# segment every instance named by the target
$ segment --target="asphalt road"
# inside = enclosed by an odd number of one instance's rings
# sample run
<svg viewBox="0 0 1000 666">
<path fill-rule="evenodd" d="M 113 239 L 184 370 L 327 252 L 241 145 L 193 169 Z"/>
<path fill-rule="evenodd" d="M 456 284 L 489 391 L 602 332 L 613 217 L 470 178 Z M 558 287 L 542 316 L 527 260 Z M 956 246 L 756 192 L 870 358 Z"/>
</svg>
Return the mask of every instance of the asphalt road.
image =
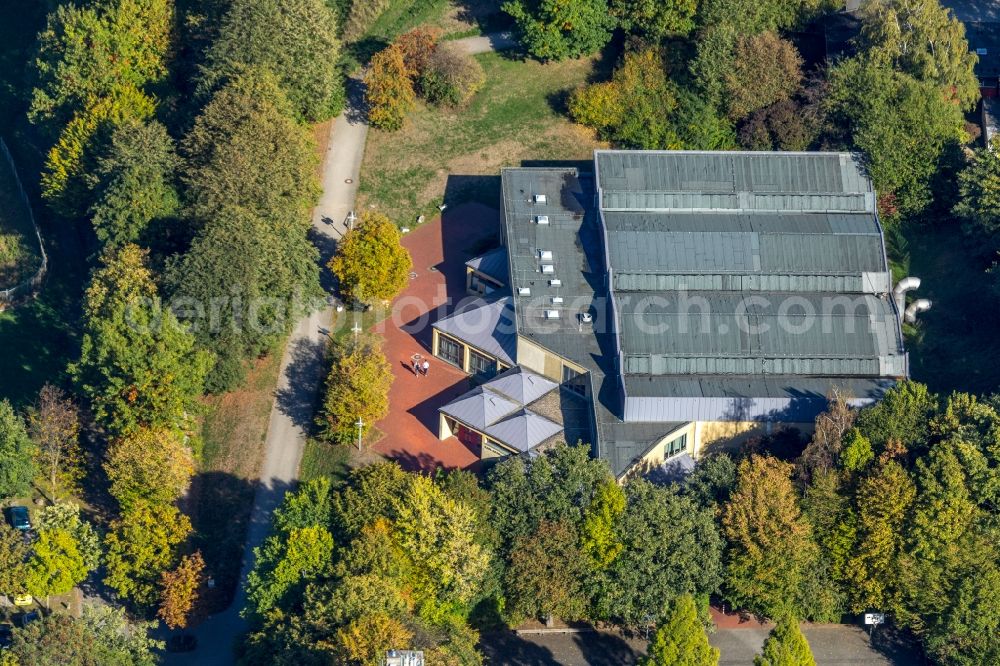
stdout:
<svg viewBox="0 0 1000 666">
<path fill-rule="evenodd" d="M 632 638 L 613 633 L 596 633 L 521 635 L 506 632 L 482 636 L 481 647 L 490 666 L 627 666 L 638 664 L 646 649 L 646 641 L 640 637 Z M 876 631 L 874 646 L 863 628 L 847 625 L 803 625 L 802 629 L 809 642 L 818 666 L 921 666 L 925 661 L 911 646 L 899 643 L 885 630 Z M 720 666 L 750 666 L 767 638 L 768 629 L 755 628 L 718 629 L 708 637 L 711 644 L 720 650 Z"/>
</svg>

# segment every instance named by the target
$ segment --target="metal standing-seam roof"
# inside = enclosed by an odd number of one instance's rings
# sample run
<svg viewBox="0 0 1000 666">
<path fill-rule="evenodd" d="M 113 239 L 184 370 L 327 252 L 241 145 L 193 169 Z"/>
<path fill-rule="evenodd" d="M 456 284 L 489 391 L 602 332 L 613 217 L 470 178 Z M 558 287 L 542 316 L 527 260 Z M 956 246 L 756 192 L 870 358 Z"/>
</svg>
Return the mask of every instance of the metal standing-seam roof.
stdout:
<svg viewBox="0 0 1000 666">
<path fill-rule="evenodd" d="M 438 330 L 492 355 L 509 365 L 513 365 L 516 352 L 516 327 L 514 321 L 514 309 L 511 297 L 506 296 L 494 300 L 476 299 L 470 302 L 451 315 L 438 320 L 432 326 Z"/>
<path fill-rule="evenodd" d="M 509 270 L 507 254 L 506 248 L 498 247 L 471 259 L 466 262 L 466 266 L 486 275 L 506 285 L 509 278 L 508 274 Z"/>
<path fill-rule="evenodd" d="M 562 426 L 528 409 L 522 409 L 515 413 L 486 428 L 485 434 L 520 452 L 526 452 L 559 433 L 563 430 Z"/>
<path fill-rule="evenodd" d="M 492 391 L 480 386 L 439 408 L 439 411 L 481 431 L 506 416 L 516 411 L 522 406 Z"/>
<path fill-rule="evenodd" d="M 534 402 L 546 394 L 558 388 L 558 384 L 540 375 L 531 372 L 519 366 L 514 366 L 485 383 L 484 387 L 502 394 L 513 399 L 522 405 L 527 405 Z"/>
</svg>

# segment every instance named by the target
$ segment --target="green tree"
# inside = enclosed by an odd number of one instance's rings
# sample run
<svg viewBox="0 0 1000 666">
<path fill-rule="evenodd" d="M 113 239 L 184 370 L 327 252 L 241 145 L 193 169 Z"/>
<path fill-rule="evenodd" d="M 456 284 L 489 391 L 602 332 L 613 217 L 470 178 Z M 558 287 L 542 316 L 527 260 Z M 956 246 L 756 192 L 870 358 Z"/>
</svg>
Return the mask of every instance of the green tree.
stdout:
<svg viewBox="0 0 1000 666">
<path fill-rule="evenodd" d="M 588 602 L 584 587 L 588 572 L 587 560 L 579 550 L 577 533 L 568 523 L 541 521 L 534 533 L 517 539 L 514 543 L 506 573 L 507 611 L 512 625 L 529 618 L 540 618 L 551 615 L 570 620 L 586 617 Z"/>
<path fill-rule="evenodd" d="M 411 574 L 418 597 L 435 598 L 444 603 L 451 602 L 468 603 L 478 591 L 489 565 L 490 555 L 476 540 L 476 514 L 472 508 L 449 497 L 428 477 L 416 475 L 410 477 L 407 492 L 397 499 L 394 509 L 396 517 L 394 526 L 398 536 L 398 546 L 406 551 L 411 562 Z"/>
<path fill-rule="evenodd" d="M 715 591 L 721 581 L 723 543 L 711 510 L 697 506 L 693 498 L 681 495 L 676 489 L 656 486 L 645 480 L 632 480 L 626 486 L 627 503 L 616 527 L 616 538 L 622 545 L 621 553 L 600 577 L 595 603 L 595 611 L 598 617 L 636 627 L 641 626 L 650 616 L 657 617 L 668 614 L 670 601 L 683 594 L 706 595 Z"/>
<path fill-rule="evenodd" d="M 848 590 L 852 608 L 856 613 L 866 608 L 893 609 L 898 606 L 899 584 L 899 559 L 904 543 L 903 526 L 915 496 L 914 484 L 904 468 L 896 461 L 889 461 L 859 483 L 856 495 L 858 522 L 857 540 L 852 557 L 848 561 L 846 569 L 848 579 L 852 586 Z"/>
<path fill-rule="evenodd" d="M 148 85 L 162 80 L 167 74 L 166 58 L 171 46 L 174 3 L 169 0 L 111 0 L 81 7 L 69 3 L 60 5 L 49 15 L 46 27 L 38 36 L 38 53 L 34 63 L 35 88 L 32 92 L 29 119 L 52 128 L 54 135 L 73 118 L 74 114 L 102 98 L 115 96 L 128 89 L 141 90 Z"/>
<path fill-rule="evenodd" d="M 763 654 L 754 658 L 754 666 L 817 666 L 810 647 L 797 622 L 794 618 L 785 618 L 771 631 L 763 647 Z"/>
<path fill-rule="evenodd" d="M 94 274 L 85 296 L 82 351 L 80 359 L 71 365 L 70 372 L 89 401 L 96 420 L 112 435 L 131 434 L 142 426 L 180 430 L 190 427 L 210 361 L 206 353 L 195 349 L 193 336 L 159 300 L 150 270 L 146 267 L 146 252 L 134 244 L 104 253 L 101 266 Z"/>
<path fill-rule="evenodd" d="M 903 214 L 919 213 L 928 205 L 931 199 L 930 181 L 947 144 L 968 140 L 964 128 L 964 119 L 960 107 L 947 99 L 936 84 L 916 79 L 906 73 L 893 70 L 865 57 L 854 57 L 841 62 L 832 69 L 830 75 L 830 93 L 827 103 L 833 125 L 848 131 L 853 145 L 863 153 L 876 189 L 882 193 L 893 193 L 900 210 Z"/>
<path fill-rule="evenodd" d="M 415 95 L 410 69 L 405 62 L 403 50 L 398 45 L 391 45 L 372 57 L 369 69 L 364 78 L 369 123 L 373 126 L 390 132 L 402 129 L 406 114 L 414 107 Z"/>
<path fill-rule="evenodd" d="M 116 246 L 139 241 L 144 235 L 152 222 L 175 214 L 179 207 L 179 200 L 174 181 L 179 162 L 171 139 L 163 125 L 154 121 L 144 122 L 129 120 L 114 128 L 107 151 L 96 160 L 94 199 L 90 212 L 96 235 L 105 245 Z"/>
<path fill-rule="evenodd" d="M 625 511 L 626 501 L 625 493 L 615 481 L 609 480 L 598 487 L 593 499 L 584 513 L 581 531 L 581 548 L 593 561 L 595 567 L 599 569 L 606 567 L 614 561 L 624 547 L 618 536 L 617 524 L 621 514 Z"/>
<path fill-rule="evenodd" d="M 26 494 L 37 472 L 35 461 L 36 449 L 29 436 L 23 420 L 14 410 L 10 402 L 5 399 L 0 401 L 0 497 L 12 497 Z"/>
<path fill-rule="evenodd" d="M 246 370 L 246 361 L 274 351 L 294 322 L 308 309 L 312 297 L 320 292 L 316 260 L 318 252 L 303 230 L 282 228 L 243 209 L 232 207 L 220 211 L 197 235 L 189 252 L 169 267 L 167 278 L 173 293 L 171 302 L 180 317 L 190 322 L 199 346 L 214 353 L 216 361 L 206 378 L 205 387 L 211 391 L 231 390 L 239 384 Z"/>
<path fill-rule="evenodd" d="M 83 555 L 80 551 L 72 533 L 62 529 L 44 529 L 38 531 L 38 536 L 32 547 L 32 554 L 28 562 L 25 582 L 28 591 L 35 597 L 46 597 L 68 593 L 78 584 L 87 578 L 88 572 Z"/>
<path fill-rule="evenodd" d="M 332 500 L 333 523 L 338 541 L 348 541 L 358 535 L 364 527 L 383 517 L 391 518 L 396 499 L 406 491 L 408 476 L 396 462 L 383 461 L 353 470 L 350 475 L 348 485 L 338 493 Z"/>
<path fill-rule="evenodd" d="M 362 421 L 360 436 L 364 437 L 373 425 L 388 414 L 388 394 L 393 378 L 389 362 L 375 339 L 360 339 L 337 343 L 331 346 L 331 367 L 327 378 L 321 411 L 317 418 L 321 438 L 326 441 L 347 444 L 355 443 L 359 435 L 358 419 Z"/>
<path fill-rule="evenodd" d="M 83 560 L 83 564 L 87 571 L 95 571 L 100 564 L 101 556 L 101 546 L 100 539 L 92 524 L 81 517 L 79 505 L 71 502 L 62 502 L 47 506 L 38 511 L 36 515 L 36 525 L 39 530 L 61 530 L 70 534 Z"/>
<path fill-rule="evenodd" d="M 806 616 L 809 600 L 803 598 L 804 583 L 815 567 L 819 552 L 812 538 L 811 525 L 802 517 L 797 495 L 790 479 L 791 465 L 770 457 L 753 456 L 740 463 L 736 488 L 722 512 L 723 529 L 729 543 L 724 589 L 730 601 L 770 617 L 781 617 L 788 613 Z"/>
<path fill-rule="evenodd" d="M 643 666 L 717 666 L 720 655 L 720 651 L 710 645 L 694 599 L 691 595 L 685 594 L 677 597 L 670 605 L 670 611 L 661 622 L 648 649 L 648 656 L 642 661 Z"/>
<path fill-rule="evenodd" d="M 104 604 L 84 604 L 81 619 L 66 614 L 54 613 L 15 631 L 11 652 L 16 659 L 15 666 L 50 666 L 54 664 L 61 666 L 155 666 L 158 662 L 154 649 L 163 650 L 164 644 L 148 637 L 154 623 L 129 621 L 123 609 Z"/>
<path fill-rule="evenodd" d="M 662 55 L 658 49 L 648 49 L 643 51 L 626 53 L 620 68 L 615 71 L 610 81 L 588 85 L 575 91 L 569 101 L 569 112 L 576 122 L 595 128 L 603 136 L 624 147 L 651 149 L 679 149 L 681 145 L 669 117 L 677 106 L 675 85 L 667 78 Z"/>
<path fill-rule="evenodd" d="M 89 209 L 92 202 L 92 173 L 96 171 L 96 160 L 105 148 L 109 137 L 117 126 L 125 123 L 145 120 L 153 115 L 155 108 L 154 100 L 135 88 L 124 88 L 113 95 L 96 99 L 82 107 L 67 124 L 48 153 L 40 182 L 42 194 L 52 208 L 61 215 L 68 217 L 83 216 Z"/>
<path fill-rule="evenodd" d="M 22 533 L 3 522 L 0 526 L 0 595 L 13 596 L 25 592 L 25 582 L 27 578 L 27 566 L 26 561 L 30 551 Z"/>
<path fill-rule="evenodd" d="M 139 503 L 169 504 L 177 499 L 187 488 L 195 470 L 192 454 L 180 435 L 173 430 L 141 428 L 113 441 L 107 451 L 104 467 L 110 482 L 110 491 L 126 513 Z"/>
<path fill-rule="evenodd" d="M 701 0 L 698 10 L 699 21 L 703 26 L 732 25 L 738 27 L 741 34 L 752 35 L 767 31 L 776 31 L 792 27 L 805 15 L 811 12 L 813 8 L 823 3 L 813 0 Z"/>
<path fill-rule="evenodd" d="M 401 235 L 397 227 L 384 215 L 370 212 L 364 214 L 352 230 L 348 231 L 338 244 L 337 252 L 329 263 L 329 268 L 337 278 L 340 290 L 346 299 L 366 304 L 390 301 L 406 287 L 412 263 L 409 253 L 401 244 Z"/>
<path fill-rule="evenodd" d="M 758 35 L 737 37 L 734 47 L 734 58 L 732 67 L 725 76 L 729 115 L 734 120 L 743 119 L 756 110 L 790 99 L 799 88 L 802 77 L 802 60 L 795 48 L 790 42 L 782 39 L 772 32 L 765 32 Z"/>
<path fill-rule="evenodd" d="M 300 528 L 294 528 L 286 534 L 269 537 L 264 545 L 255 549 L 255 569 L 248 575 L 247 586 L 248 609 L 252 615 L 262 616 L 273 610 L 285 608 L 289 596 L 306 582 L 320 574 L 331 565 L 334 547 L 333 538 L 327 530 L 321 527 L 312 526 Z"/>
<path fill-rule="evenodd" d="M 979 99 L 979 85 L 973 70 L 977 60 L 976 54 L 970 51 L 963 23 L 937 0 L 870 0 L 862 5 L 862 40 L 868 54 L 876 61 L 905 72 L 920 80 L 936 84 L 947 96 L 956 100 L 967 110 L 971 109 Z"/>
<path fill-rule="evenodd" d="M 339 113 L 345 100 L 342 76 L 339 64 L 340 43 L 337 37 L 337 17 L 330 5 L 322 0 L 235 0 L 229 3 L 215 39 L 206 56 L 201 85 L 204 90 L 216 87 L 219 81 L 247 66 L 270 71 L 276 75 L 293 106 L 297 117 L 309 122 L 321 121 Z"/>
<path fill-rule="evenodd" d="M 967 166 L 959 173 L 959 182 L 960 198 L 954 210 L 955 214 L 964 219 L 969 230 L 981 233 L 992 238 L 1000 232 L 1000 141 L 994 137 L 992 147 L 977 150 Z"/>
<path fill-rule="evenodd" d="M 609 4 L 611 12 L 617 19 L 620 27 L 627 31 L 638 33 L 651 38 L 661 38 L 671 35 L 688 33 L 695 27 L 694 19 L 698 3 L 694 0 L 669 0 L 661 2 L 654 0 L 612 0 Z"/>
<path fill-rule="evenodd" d="M 191 532 L 191 521 L 171 505 L 156 505 L 140 504 L 112 524 L 105 539 L 106 549 L 106 572 L 105 583 L 116 590 L 122 597 L 129 599 L 141 607 L 151 607 L 158 597 L 160 579 L 162 572 L 172 569 L 178 561 L 178 548 Z"/>
<path fill-rule="evenodd" d="M 936 409 L 937 397 L 929 392 L 925 385 L 912 381 L 905 381 L 897 384 L 888 390 L 880 401 L 874 405 L 860 411 L 856 421 L 856 426 L 860 433 L 869 439 L 875 454 L 881 454 L 892 440 L 898 442 L 907 448 L 923 445 L 927 441 L 931 416 Z"/>
<path fill-rule="evenodd" d="M 354 666 L 374 666 L 379 663 L 387 645 L 409 645 L 414 634 L 398 620 L 383 614 L 374 614 L 358 618 L 336 632 L 337 651 L 344 663 Z"/>
<path fill-rule="evenodd" d="M 616 21 L 604 0 L 509 0 L 502 5 L 502 9 L 512 17 L 517 27 L 522 44 L 531 55 L 542 60 L 560 60 L 591 54 L 599 50 L 610 40 Z"/>
<path fill-rule="evenodd" d="M 60 389 L 47 383 L 41 390 L 36 404 L 28 415 L 30 435 L 37 449 L 37 460 L 39 472 L 47 483 L 52 496 L 58 497 L 61 490 L 75 490 L 84 473 L 78 438 L 80 429 L 78 409 L 71 399 Z"/>
<path fill-rule="evenodd" d="M 182 179 L 185 186 L 187 212 L 202 226 L 237 209 L 244 215 L 251 212 L 277 231 L 304 236 L 310 227 L 310 212 L 318 197 L 315 169 L 316 161 L 314 146 L 307 129 L 297 124 L 292 117 L 294 108 L 275 77 L 266 70 L 236 70 L 213 95 L 182 142 L 183 153 L 188 157 Z M 276 258 L 269 261 L 274 269 L 281 261 Z"/>
<path fill-rule="evenodd" d="M 862 471 L 873 461 L 874 457 L 871 443 L 857 428 L 853 428 L 845 434 L 840 455 L 840 464 L 842 468 L 851 473 L 857 473 Z"/>
</svg>

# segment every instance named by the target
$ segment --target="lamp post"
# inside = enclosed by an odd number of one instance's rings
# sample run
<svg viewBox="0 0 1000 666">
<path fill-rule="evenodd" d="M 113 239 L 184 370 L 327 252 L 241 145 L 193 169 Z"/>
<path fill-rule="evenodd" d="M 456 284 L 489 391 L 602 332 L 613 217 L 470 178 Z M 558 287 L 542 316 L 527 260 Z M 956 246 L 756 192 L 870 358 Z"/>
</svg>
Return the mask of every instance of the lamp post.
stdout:
<svg viewBox="0 0 1000 666">
<path fill-rule="evenodd" d="M 362 450 L 362 431 L 364 424 L 363 420 L 360 417 L 356 423 L 358 430 L 358 437 L 357 442 L 359 452 Z"/>
</svg>

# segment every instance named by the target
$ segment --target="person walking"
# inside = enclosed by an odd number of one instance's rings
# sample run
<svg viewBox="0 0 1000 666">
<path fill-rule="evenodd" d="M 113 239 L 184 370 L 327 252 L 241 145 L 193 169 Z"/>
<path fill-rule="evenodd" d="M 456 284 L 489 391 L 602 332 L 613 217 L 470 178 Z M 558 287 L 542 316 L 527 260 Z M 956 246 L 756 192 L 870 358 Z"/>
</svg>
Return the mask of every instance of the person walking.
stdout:
<svg viewBox="0 0 1000 666">
<path fill-rule="evenodd" d="M 426 360 L 424 360 L 421 367 L 422 369 L 422 374 L 427 377 L 429 370 L 429 362 Z"/>
<path fill-rule="evenodd" d="M 420 375 L 419 371 L 416 358 L 415 357 L 411 357 L 411 370 L 414 375 Z"/>
</svg>

